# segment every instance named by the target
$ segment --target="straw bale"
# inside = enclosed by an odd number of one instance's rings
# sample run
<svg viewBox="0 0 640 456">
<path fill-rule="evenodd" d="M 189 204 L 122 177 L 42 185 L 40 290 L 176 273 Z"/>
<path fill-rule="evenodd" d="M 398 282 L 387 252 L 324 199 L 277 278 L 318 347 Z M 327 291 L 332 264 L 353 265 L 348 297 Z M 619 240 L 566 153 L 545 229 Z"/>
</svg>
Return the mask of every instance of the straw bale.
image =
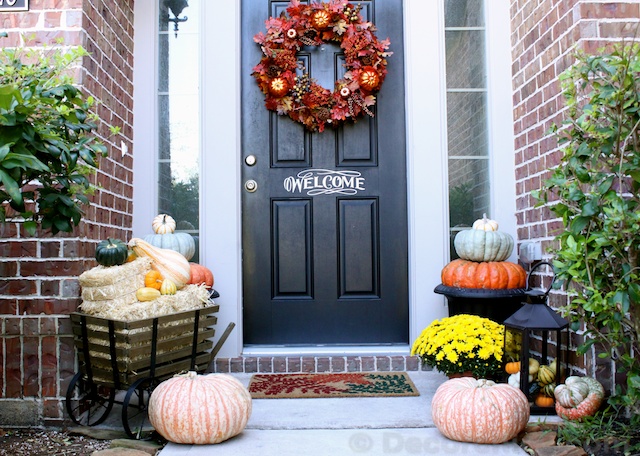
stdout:
<svg viewBox="0 0 640 456">
<path fill-rule="evenodd" d="M 204 286 L 198 285 L 186 285 L 183 289 L 179 290 L 175 295 L 164 295 L 152 301 L 144 302 L 136 301 L 132 303 L 123 302 L 119 299 L 107 301 L 89 301 L 85 300 L 80 306 L 80 310 L 85 313 L 98 317 L 124 321 L 131 321 L 156 317 L 184 311 L 193 310 L 213 305 L 209 299 L 209 292 Z"/>
<path fill-rule="evenodd" d="M 111 305 L 118 306 L 135 303 L 137 300 L 135 294 L 138 289 L 144 286 L 144 276 L 151 268 L 151 259 L 147 257 L 139 258 L 134 261 L 123 265 L 110 267 L 98 266 L 82 273 L 79 277 L 79 282 L 82 288 L 81 298 L 85 301 L 91 302 L 100 301 L 110 301 Z"/>
</svg>

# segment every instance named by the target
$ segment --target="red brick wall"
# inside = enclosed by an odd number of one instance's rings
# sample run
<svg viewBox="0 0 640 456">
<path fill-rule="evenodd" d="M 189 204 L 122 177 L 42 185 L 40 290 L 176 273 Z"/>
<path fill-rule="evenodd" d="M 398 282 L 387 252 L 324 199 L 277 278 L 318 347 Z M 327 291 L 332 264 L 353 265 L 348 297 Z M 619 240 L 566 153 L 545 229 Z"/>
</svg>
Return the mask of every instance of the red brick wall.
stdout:
<svg viewBox="0 0 640 456">
<path fill-rule="evenodd" d="M 540 241 L 545 252 L 552 244 L 554 237 L 563 226 L 546 207 L 535 208 L 530 192 L 540 187 L 542 181 L 550 175 L 549 169 L 558 164 L 561 154 L 554 138 L 546 133 L 552 124 L 561 124 L 563 101 L 558 80 L 560 73 L 573 63 L 572 50 L 574 46 L 593 53 L 608 42 L 634 37 L 640 23 L 640 5 L 637 0 L 613 2 L 578 0 L 544 0 L 537 2 L 525 0 L 511 0 L 512 32 L 514 128 L 515 138 L 518 241 Z M 575 367 L 583 371 L 595 372 L 610 390 L 615 372 L 610 361 L 603 361 L 589 352 L 584 358 L 578 359 L 573 355 Z M 562 293 L 556 293 L 549 298 L 553 305 L 560 305 L 567 299 Z"/>
<path fill-rule="evenodd" d="M 108 147 L 109 156 L 101 160 L 100 169 L 92 181 L 99 188 L 92 197 L 83 222 L 73 233 L 55 235 L 43 233 L 30 238 L 17 223 L 0 224 L 0 322 L 2 333 L 0 352 L 0 424 L 25 425 L 60 423 L 64 417 L 63 402 L 67 386 L 75 370 L 75 357 L 68 314 L 76 309 L 79 303 L 78 274 L 95 265 L 93 254 L 97 240 L 112 237 L 127 239 L 131 236 L 132 214 L 133 31 L 133 0 L 118 2 L 103 0 L 31 0 L 29 12 L 0 13 L 1 28 L 10 34 L 1 44 L 5 46 L 29 46 L 52 45 L 62 36 L 65 45 L 82 45 L 92 54 L 84 59 L 78 77 L 84 91 L 101 101 L 97 108 L 101 122 L 98 133 Z M 120 126 L 121 134 L 111 137 L 108 125 Z M 121 144 L 127 145 L 129 152 L 123 156 Z"/>
</svg>

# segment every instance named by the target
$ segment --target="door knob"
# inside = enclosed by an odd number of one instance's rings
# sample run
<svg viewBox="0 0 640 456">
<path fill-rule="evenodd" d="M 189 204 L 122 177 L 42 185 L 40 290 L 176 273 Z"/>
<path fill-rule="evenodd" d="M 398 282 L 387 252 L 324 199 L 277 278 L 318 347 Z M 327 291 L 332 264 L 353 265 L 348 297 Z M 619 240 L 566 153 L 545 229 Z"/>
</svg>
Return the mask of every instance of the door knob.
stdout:
<svg viewBox="0 0 640 456">
<path fill-rule="evenodd" d="M 258 186 L 257 182 L 254 180 L 247 180 L 244 185 L 246 191 L 252 193 L 256 191 Z"/>
</svg>

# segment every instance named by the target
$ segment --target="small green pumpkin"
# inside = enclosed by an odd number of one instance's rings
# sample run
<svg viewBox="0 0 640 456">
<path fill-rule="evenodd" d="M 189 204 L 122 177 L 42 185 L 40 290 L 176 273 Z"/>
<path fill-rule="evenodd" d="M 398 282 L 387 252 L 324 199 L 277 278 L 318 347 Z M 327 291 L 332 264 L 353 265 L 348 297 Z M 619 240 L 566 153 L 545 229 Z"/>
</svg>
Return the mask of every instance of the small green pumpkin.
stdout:
<svg viewBox="0 0 640 456">
<path fill-rule="evenodd" d="M 112 266 L 121 265 L 125 263 L 128 257 L 128 247 L 122 240 L 109 238 L 107 240 L 103 240 L 96 246 L 95 257 L 98 263 L 103 266 Z"/>
</svg>

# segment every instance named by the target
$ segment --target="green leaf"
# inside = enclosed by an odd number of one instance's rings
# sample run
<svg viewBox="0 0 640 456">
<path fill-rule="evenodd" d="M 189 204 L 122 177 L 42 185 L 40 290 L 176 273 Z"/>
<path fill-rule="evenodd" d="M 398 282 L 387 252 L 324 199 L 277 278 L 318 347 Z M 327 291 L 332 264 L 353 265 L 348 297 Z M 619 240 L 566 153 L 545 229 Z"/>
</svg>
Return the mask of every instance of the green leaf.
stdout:
<svg viewBox="0 0 640 456">
<path fill-rule="evenodd" d="M 23 225 L 24 228 L 30 236 L 34 236 L 36 234 L 37 224 L 35 221 L 25 221 Z"/>
<path fill-rule="evenodd" d="M 6 172 L 0 169 L 0 182 L 4 185 L 5 190 L 14 202 L 19 206 L 23 204 L 22 193 L 20 192 L 20 188 L 15 180 Z"/>
<path fill-rule="evenodd" d="M 571 232 L 577 235 L 583 231 L 589 223 L 590 222 L 590 218 L 588 217 L 580 216 L 575 218 L 571 221 L 570 228 Z"/>
<path fill-rule="evenodd" d="M 628 290 L 630 299 L 637 305 L 640 305 L 640 284 L 634 282 L 629 284 Z"/>
</svg>

